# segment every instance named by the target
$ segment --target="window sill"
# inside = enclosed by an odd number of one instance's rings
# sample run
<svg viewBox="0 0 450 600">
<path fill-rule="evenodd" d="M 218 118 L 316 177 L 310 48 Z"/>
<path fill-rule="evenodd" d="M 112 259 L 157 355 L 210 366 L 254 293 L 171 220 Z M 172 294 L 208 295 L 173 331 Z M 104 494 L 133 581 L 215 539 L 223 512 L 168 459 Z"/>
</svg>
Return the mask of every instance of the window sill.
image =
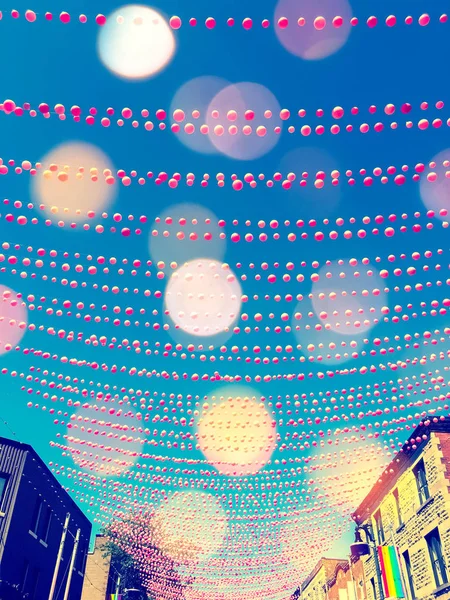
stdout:
<svg viewBox="0 0 450 600">
<path fill-rule="evenodd" d="M 40 539 L 39 541 L 41 545 L 45 547 L 46 548 L 48 548 L 48 545 L 44 540 Z"/>
<path fill-rule="evenodd" d="M 38 537 L 33 531 L 29 530 L 29 534 L 35 539 L 36 539 L 37 541 Z"/>
<path fill-rule="evenodd" d="M 434 502 L 434 498 L 432 497 L 430 497 L 417 509 L 416 514 L 417 514 L 421 513 L 427 506 Z"/>
<path fill-rule="evenodd" d="M 405 527 L 405 523 L 403 523 L 399 525 L 396 530 L 396 533 L 400 533 Z"/>
<path fill-rule="evenodd" d="M 433 591 L 433 595 L 437 597 L 438 596 L 450 590 L 450 582 L 448 583 L 446 583 L 440 586 Z"/>
</svg>

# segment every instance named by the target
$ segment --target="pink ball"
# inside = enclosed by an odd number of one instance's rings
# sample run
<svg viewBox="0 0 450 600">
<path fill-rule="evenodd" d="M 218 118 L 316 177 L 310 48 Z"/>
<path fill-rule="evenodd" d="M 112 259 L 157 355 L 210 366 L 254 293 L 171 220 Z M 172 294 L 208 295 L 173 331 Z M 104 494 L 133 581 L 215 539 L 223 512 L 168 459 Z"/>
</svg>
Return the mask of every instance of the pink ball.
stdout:
<svg viewBox="0 0 450 600">
<path fill-rule="evenodd" d="M 28 22 L 32 22 L 36 21 L 36 14 L 35 12 L 31 10 L 27 10 L 25 13 L 25 17 Z"/>
<path fill-rule="evenodd" d="M 212 29 L 215 28 L 216 24 L 216 22 L 214 18 L 212 17 L 208 17 L 205 22 L 205 24 L 208 29 Z"/>
<path fill-rule="evenodd" d="M 253 24 L 252 19 L 250 18 L 245 18 L 242 23 L 242 25 L 245 30 L 249 30 L 252 28 Z"/>
<path fill-rule="evenodd" d="M 66 24 L 70 22 L 70 14 L 66 12 L 61 12 L 60 17 L 59 17 L 61 22 Z"/>
<path fill-rule="evenodd" d="M 418 21 L 420 26 L 427 26 L 430 22 L 430 16 L 427 14 L 422 14 L 419 18 L 419 20 Z"/>
<path fill-rule="evenodd" d="M 287 17 L 280 17 L 278 21 L 278 27 L 282 29 L 284 29 L 288 27 L 289 22 Z"/>
<path fill-rule="evenodd" d="M 377 18 L 374 16 L 370 16 L 367 21 L 367 23 L 368 27 L 372 28 L 376 26 L 378 22 Z"/>
<path fill-rule="evenodd" d="M 105 16 L 102 14 L 98 14 L 95 19 L 98 26 L 103 26 L 105 25 L 107 20 Z"/>
<path fill-rule="evenodd" d="M 181 28 L 182 22 L 181 18 L 177 16 L 172 16 L 169 21 L 170 27 L 175 30 L 177 30 Z"/>
<path fill-rule="evenodd" d="M 183 110 L 179 109 L 176 109 L 173 113 L 173 119 L 178 123 L 183 122 L 185 118 L 185 114 Z"/>
<path fill-rule="evenodd" d="M 338 106 L 338 107 L 333 108 L 332 113 L 333 118 L 338 119 L 342 118 L 344 115 L 344 110 L 342 107 Z"/>
<path fill-rule="evenodd" d="M 319 31 L 324 29 L 326 26 L 326 20 L 323 16 L 319 16 L 314 19 L 314 28 Z"/>
<path fill-rule="evenodd" d="M 235 179 L 237 180 L 233 181 L 232 186 L 235 191 L 239 191 L 243 189 L 243 183 L 241 180 Z"/>
<path fill-rule="evenodd" d="M 396 25 L 397 20 L 395 15 L 389 15 L 386 19 L 386 24 L 388 27 L 392 27 Z"/>
</svg>

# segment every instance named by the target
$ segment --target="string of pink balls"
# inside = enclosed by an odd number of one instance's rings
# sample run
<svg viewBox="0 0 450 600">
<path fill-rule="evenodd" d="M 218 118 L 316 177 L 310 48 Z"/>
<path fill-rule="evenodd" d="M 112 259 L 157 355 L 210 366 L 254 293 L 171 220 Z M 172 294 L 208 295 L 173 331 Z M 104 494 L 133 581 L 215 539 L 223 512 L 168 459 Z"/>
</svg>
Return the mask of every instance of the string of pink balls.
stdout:
<svg viewBox="0 0 450 600">
<path fill-rule="evenodd" d="M 82 25 L 90 20 L 86 14 L 81 14 L 73 17 L 70 13 L 64 11 L 56 16 L 50 12 L 43 13 L 44 19 L 48 21 L 58 20 L 66 25 L 76 18 Z M 344 18 L 338 15 L 328 20 L 323 16 L 319 15 L 312 21 L 314 28 L 318 31 L 324 30 L 328 25 L 338 29 L 344 25 Z M 272 25 L 277 28 L 285 29 L 291 26 L 304 27 L 307 23 L 306 19 L 300 16 L 297 21 L 292 22 L 286 17 L 282 16 Z M 365 22 L 360 20 L 356 17 L 352 17 L 349 22 L 352 27 L 364 24 L 371 29 L 384 22 L 376 16 L 370 16 Z M 178 16 L 171 16 L 168 21 L 171 28 L 178 31 L 183 25 L 183 20 Z M 31 23 L 37 21 L 39 13 L 29 9 L 22 14 L 25 20 Z M 428 12 L 417 17 L 416 22 L 422 27 L 430 24 L 432 20 Z M 394 28 L 401 20 L 394 15 L 388 15 L 384 21 L 386 26 Z M 256 21 L 249 17 L 242 19 L 241 25 L 244 30 L 250 30 L 256 25 Z M 0 12 L 0 20 L 7 15 L 14 19 L 18 19 L 22 16 L 19 10 L 13 9 L 8 13 Z M 208 29 L 215 29 L 218 23 L 214 17 L 207 17 L 204 22 L 204 26 Z M 108 18 L 102 14 L 97 14 L 93 19 L 97 25 L 103 26 L 108 22 Z M 192 17 L 186 22 L 192 27 L 198 26 L 199 22 L 198 18 Z M 405 25 L 412 25 L 416 20 L 410 15 L 405 17 L 404 21 Z M 271 24 L 269 19 L 263 19 L 259 25 L 266 30 Z M 443 14 L 438 17 L 438 23 L 447 23 L 449 15 Z M 231 17 L 226 20 L 226 26 L 233 27 L 238 23 Z M 115 21 L 119 24 L 123 24 L 126 20 L 119 15 Z M 140 16 L 132 21 L 137 25 L 142 24 L 143 20 Z"/>
</svg>

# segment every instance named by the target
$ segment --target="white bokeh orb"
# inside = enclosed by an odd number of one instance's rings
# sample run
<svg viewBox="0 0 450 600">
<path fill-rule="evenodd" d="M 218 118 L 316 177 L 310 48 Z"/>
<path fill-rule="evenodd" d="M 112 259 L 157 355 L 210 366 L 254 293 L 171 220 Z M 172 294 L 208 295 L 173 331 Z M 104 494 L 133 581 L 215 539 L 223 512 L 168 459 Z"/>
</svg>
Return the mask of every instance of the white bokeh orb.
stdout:
<svg viewBox="0 0 450 600">
<path fill-rule="evenodd" d="M 231 158 L 242 160 L 252 160 L 263 156 L 272 150 L 277 144 L 280 139 L 283 121 L 280 116 L 281 107 L 273 94 L 265 87 L 259 84 L 250 82 L 241 82 L 225 87 L 212 99 L 208 108 L 206 122 L 209 129 L 209 137 L 211 142 L 218 151 Z"/>
<path fill-rule="evenodd" d="M 217 154 L 218 151 L 202 128 L 206 124 L 208 113 L 208 107 L 215 96 L 223 89 L 229 86 L 229 82 L 221 78 L 213 76 L 201 76 L 188 81 L 181 86 L 177 91 L 172 101 L 170 109 L 170 114 L 172 123 L 176 122 L 174 116 L 177 116 L 176 111 L 183 110 L 184 116 L 183 121 L 179 123 L 180 127 L 180 131 L 176 134 L 176 138 L 187 147 L 198 152 L 205 154 Z"/>
<path fill-rule="evenodd" d="M 108 16 L 106 24 L 100 29 L 98 37 L 98 51 L 101 62 L 113 73 L 121 78 L 137 80 L 146 79 L 157 74 L 169 63 L 173 56 L 176 48 L 176 43 L 174 35 L 166 19 L 154 9 L 143 5 L 134 4 L 121 7 Z"/>
<path fill-rule="evenodd" d="M 13 349 L 20 341 L 26 332 L 27 324 L 27 310 L 26 305 L 22 299 L 17 296 L 16 292 L 4 285 L 0 285 L 0 355 Z"/>
<path fill-rule="evenodd" d="M 141 452 L 145 439 L 138 438 L 138 434 L 130 429 L 137 424 L 134 413 L 128 409 L 123 412 L 119 410 L 112 414 L 99 412 L 96 406 L 83 407 L 71 416 L 67 429 L 66 438 L 70 453 L 75 463 L 84 470 L 106 476 L 119 476 L 133 467 Z"/>
<path fill-rule="evenodd" d="M 230 476 L 238 476 L 257 473 L 269 461 L 276 446 L 276 432 L 275 423 L 262 402 L 258 399 L 257 394 L 252 388 L 227 386 L 211 396 L 207 406 L 205 405 L 197 425 L 197 437 L 199 446 L 209 463 L 215 467 L 220 473 Z"/>
<path fill-rule="evenodd" d="M 275 27 L 275 32 L 281 44 L 291 53 L 306 60 L 318 60 L 326 58 L 336 53 L 345 45 L 352 29 L 350 22 L 352 15 L 352 8 L 347 0 L 316 0 L 312 2 L 308 0 L 279 0 L 276 6 L 274 18 L 276 22 L 283 17 L 287 18 L 289 22 L 287 28 Z M 326 26 L 321 29 L 315 27 L 314 23 L 317 17 L 321 17 L 325 19 Z M 342 24 L 338 27 L 333 26 L 333 18 L 342 16 Z M 303 24 L 299 26 L 298 19 L 304 19 Z"/>
<path fill-rule="evenodd" d="M 228 331 L 239 316 L 241 304 L 241 287 L 237 278 L 228 265 L 206 258 L 199 258 L 185 263 L 172 274 L 165 291 L 165 303 L 168 314 L 176 327 L 194 336 L 213 336 L 223 331 Z"/>
<path fill-rule="evenodd" d="M 168 557 L 180 564 L 193 563 L 204 560 L 218 552 L 226 539 L 228 527 L 226 514 L 218 498 L 208 493 L 182 491 L 173 493 L 156 511 L 152 521 L 152 527 L 154 531 L 154 543 Z"/>
<path fill-rule="evenodd" d="M 115 199 L 117 192 L 117 186 L 107 185 L 103 173 L 106 169 L 113 172 L 114 168 L 109 158 L 96 146 L 82 142 L 68 142 L 55 147 L 41 159 L 43 175 L 32 178 L 32 193 L 37 202 L 42 203 L 44 211 L 49 216 L 54 217 L 56 221 L 66 219 L 76 222 L 85 222 L 88 212 L 92 211 L 96 214 L 109 207 Z"/>
<path fill-rule="evenodd" d="M 423 203 L 427 209 L 435 211 L 437 217 L 444 221 L 449 221 L 450 205 L 450 166 L 449 162 L 450 150 L 447 149 L 442 151 L 433 157 L 429 164 L 435 166 L 430 166 L 429 173 L 421 175 L 420 186 L 420 195 Z M 439 214 L 443 208 L 447 213 Z"/>
</svg>

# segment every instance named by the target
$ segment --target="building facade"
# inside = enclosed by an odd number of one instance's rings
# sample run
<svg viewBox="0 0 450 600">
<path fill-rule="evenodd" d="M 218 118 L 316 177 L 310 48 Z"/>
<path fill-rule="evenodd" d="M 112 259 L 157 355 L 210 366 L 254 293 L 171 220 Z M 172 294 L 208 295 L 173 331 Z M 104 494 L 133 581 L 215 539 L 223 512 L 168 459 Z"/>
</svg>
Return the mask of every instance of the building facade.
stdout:
<svg viewBox="0 0 450 600">
<path fill-rule="evenodd" d="M 322 557 L 308 576 L 301 585 L 299 598 L 302 600 L 326 600 L 327 586 L 328 582 L 334 575 L 337 567 L 346 563 L 346 559 L 339 559 Z"/>
<path fill-rule="evenodd" d="M 450 417 L 427 418 L 417 428 L 353 515 L 356 525 L 365 527 L 374 538 L 374 545 L 381 546 L 387 545 L 397 547 L 402 584 L 408 600 L 450 600 Z M 375 552 L 373 547 L 370 555 L 363 558 L 368 600 L 377 600 L 384 597 L 379 580 Z"/>
<path fill-rule="evenodd" d="M 63 598 L 67 583 L 75 539 L 79 530 L 79 542 L 70 580 L 69 600 L 80 600 L 85 566 L 91 531 L 91 523 L 59 483 L 31 446 L 12 440 L 0 437 L 0 578 L 2 589 L 15 591 L 17 597 L 32 600 L 48 600 L 65 523 L 69 524 L 56 580 L 54 600 Z M 10 592 L 4 592 L 5 598 Z"/>
<path fill-rule="evenodd" d="M 321 558 L 312 571 L 309 576 L 305 579 L 292 598 L 295 600 L 365 600 L 366 596 L 364 573 L 362 562 L 357 558 L 350 560 L 345 559 Z"/>
<path fill-rule="evenodd" d="M 111 595 L 115 593 L 117 589 L 118 577 L 111 565 L 111 556 L 104 556 L 105 553 L 103 548 L 107 540 L 105 536 L 97 535 L 95 541 L 93 552 L 89 552 L 87 559 L 85 575 L 82 592 L 82 600 L 110 600 Z"/>
<path fill-rule="evenodd" d="M 352 560 L 340 562 L 336 567 L 332 577 L 327 581 L 326 588 L 326 600 L 367 600 L 365 584 L 364 571 L 362 561 L 358 559 L 352 559 Z"/>
</svg>

